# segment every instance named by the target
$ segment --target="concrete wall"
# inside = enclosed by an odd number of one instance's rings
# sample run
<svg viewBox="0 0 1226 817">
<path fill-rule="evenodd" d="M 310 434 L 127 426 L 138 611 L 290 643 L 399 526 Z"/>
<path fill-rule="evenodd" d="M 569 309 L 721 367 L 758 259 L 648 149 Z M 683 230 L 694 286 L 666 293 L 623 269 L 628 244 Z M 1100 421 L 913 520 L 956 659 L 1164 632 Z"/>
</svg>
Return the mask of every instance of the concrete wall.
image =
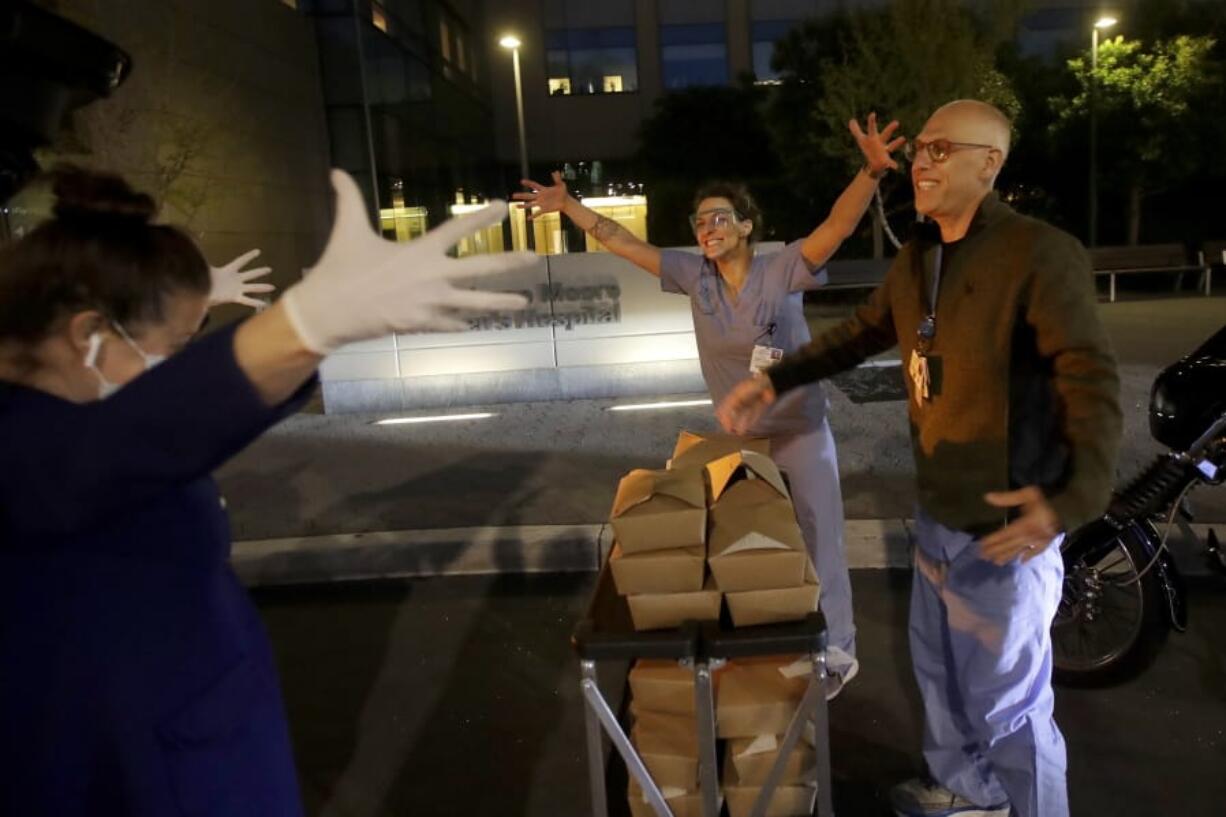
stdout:
<svg viewBox="0 0 1226 817">
<path fill-rule="evenodd" d="M 319 255 L 330 223 L 330 192 L 327 184 L 328 146 L 314 34 L 309 20 L 276 0 L 58 0 L 45 6 L 113 40 L 133 56 L 134 72 L 112 98 L 93 105 L 79 116 L 74 134 L 55 153 L 86 165 L 118 172 L 163 202 L 163 219 L 187 226 L 198 236 L 208 261 L 218 265 L 255 246 L 262 249 L 261 263 L 274 267 L 273 281 L 281 288 L 299 278 L 302 270 Z M 220 314 L 222 319 L 243 313 L 236 308 Z"/>
<path fill-rule="evenodd" d="M 537 267 L 483 279 L 482 288 L 527 294 L 531 300 L 525 311 L 473 318 L 471 328 L 465 332 L 395 335 L 346 346 L 327 358 L 321 367 L 322 393 L 327 414 L 507 403 L 689 393 L 705 391 L 698 363 L 689 298 L 660 290 L 659 281 L 610 253 L 576 253 L 541 257 Z M 777 251 L 781 244 L 762 244 L 762 252 Z"/>
</svg>

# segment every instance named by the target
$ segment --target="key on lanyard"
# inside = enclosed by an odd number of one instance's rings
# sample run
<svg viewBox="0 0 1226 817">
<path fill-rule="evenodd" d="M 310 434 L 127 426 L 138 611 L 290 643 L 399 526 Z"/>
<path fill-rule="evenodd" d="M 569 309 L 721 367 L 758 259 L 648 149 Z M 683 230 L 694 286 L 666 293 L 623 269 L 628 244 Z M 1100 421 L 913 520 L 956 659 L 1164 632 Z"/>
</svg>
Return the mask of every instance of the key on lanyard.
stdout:
<svg viewBox="0 0 1226 817">
<path fill-rule="evenodd" d="M 930 378 L 927 358 L 913 349 L 909 366 L 909 374 L 913 382 L 912 392 L 918 407 L 922 406 L 924 402 L 930 399 Z"/>
<path fill-rule="evenodd" d="M 943 261 L 943 245 L 938 244 L 935 251 L 933 283 L 928 304 L 929 312 L 921 321 L 917 331 L 917 343 L 912 353 L 908 369 L 913 385 L 912 392 L 918 408 L 931 397 L 930 391 L 931 379 L 927 355 L 936 332 L 936 307 Z"/>
</svg>

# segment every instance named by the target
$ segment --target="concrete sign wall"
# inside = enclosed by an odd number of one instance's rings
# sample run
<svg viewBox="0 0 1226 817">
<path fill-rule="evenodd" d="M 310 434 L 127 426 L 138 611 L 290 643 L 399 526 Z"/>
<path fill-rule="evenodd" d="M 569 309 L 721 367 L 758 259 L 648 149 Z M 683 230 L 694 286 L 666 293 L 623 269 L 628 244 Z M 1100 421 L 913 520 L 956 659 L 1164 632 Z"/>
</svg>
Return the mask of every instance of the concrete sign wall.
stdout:
<svg viewBox="0 0 1226 817">
<path fill-rule="evenodd" d="M 485 403 L 705 392 L 698 366 L 689 298 L 660 291 L 659 280 L 617 257 L 606 253 L 579 253 L 543 257 L 530 271 L 484 280 L 486 288 L 524 293 L 530 303 L 522 312 L 473 316 L 466 332 L 391 336 L 346 347 L 326 359 L 321 369 L 325 407 L 329 413 L 390 410 Z M 766 252 L 776 248 L 776 244 L 762 247 Z"/>
</svg>

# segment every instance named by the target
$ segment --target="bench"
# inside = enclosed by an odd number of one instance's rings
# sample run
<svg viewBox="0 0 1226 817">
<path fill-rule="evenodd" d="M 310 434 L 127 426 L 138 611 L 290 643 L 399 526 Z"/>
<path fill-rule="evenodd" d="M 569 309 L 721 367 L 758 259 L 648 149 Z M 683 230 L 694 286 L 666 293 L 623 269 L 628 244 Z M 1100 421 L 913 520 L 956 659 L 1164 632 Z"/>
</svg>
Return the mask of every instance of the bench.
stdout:
<svg viewBox="0 0 1226 817">
<path fill-rule="evenodd" d="M 868 259 L 832 260 L 826 265 L 829 279 L 823 290 L 873 289 L 882 283 L 893 259 Z"/>
<path fill-rule="evenodd" d="M 1109 301 L 1116 301 L 1116 276 L 1122 274 L 1145 273 L 1174 273 L 1197 272 L 1202 274 L 1203 286 L 1197 285 L 1207 295 L 1211 295 L 1212 267 L 1219 264 L 1226 266 L 1226 240 L 1206 243 L 1200 251 L 1197 264 L 1189 264 L 1184 245 L 1176 243 L 1170 244 L 1096 247 L 1089 250 L 1095 274 L 1109 276 Z M 893 259 L 841 259 L 827 262 L 829 281 L 821 290 L 873 289 L 882 283 Z"/>
<path fill-rule="evenodd" d="M 1109 301 L 1113 303 L 1116 299 L 1116 276 L 1123 274 L 1148 273 L 1179 273 L 1204 270 L 1203 264 L 1189 265 L 1184 245 L 1176 243 L 1170 244 L 1095 247 L 1089 250 L 1095 275 L 1109 275 Z"/>
<path fill-rule="evenodd" d="M 1226 266 L 1226 240 L 1206 242 L 1198 253 L 1200 265 L 1203 270 L 1203 291 L 1206 296 L 1211 296 L 1211 291 L 1213 268 L 1218 265 Z"/>
</svg>

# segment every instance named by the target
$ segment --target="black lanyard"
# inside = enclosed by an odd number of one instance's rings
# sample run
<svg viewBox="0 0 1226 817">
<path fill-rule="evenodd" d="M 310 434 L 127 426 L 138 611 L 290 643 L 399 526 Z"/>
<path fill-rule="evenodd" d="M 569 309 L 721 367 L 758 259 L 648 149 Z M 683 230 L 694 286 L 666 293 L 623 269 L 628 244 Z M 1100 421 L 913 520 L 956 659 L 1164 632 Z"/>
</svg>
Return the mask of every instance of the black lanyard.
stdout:
<svg viewBox="0 0 1226 817">
<path fill-rule="evenodd" d="M 917 348 L 921 354 L 926 354 L 930 351 L 932 343 L 936 333 L 936 310 L 943 264 L 944 244 L 939 242 L 935 248 L 934 269 L 927 314 L 921 321 L 917 331 Z"/>
</svg>

